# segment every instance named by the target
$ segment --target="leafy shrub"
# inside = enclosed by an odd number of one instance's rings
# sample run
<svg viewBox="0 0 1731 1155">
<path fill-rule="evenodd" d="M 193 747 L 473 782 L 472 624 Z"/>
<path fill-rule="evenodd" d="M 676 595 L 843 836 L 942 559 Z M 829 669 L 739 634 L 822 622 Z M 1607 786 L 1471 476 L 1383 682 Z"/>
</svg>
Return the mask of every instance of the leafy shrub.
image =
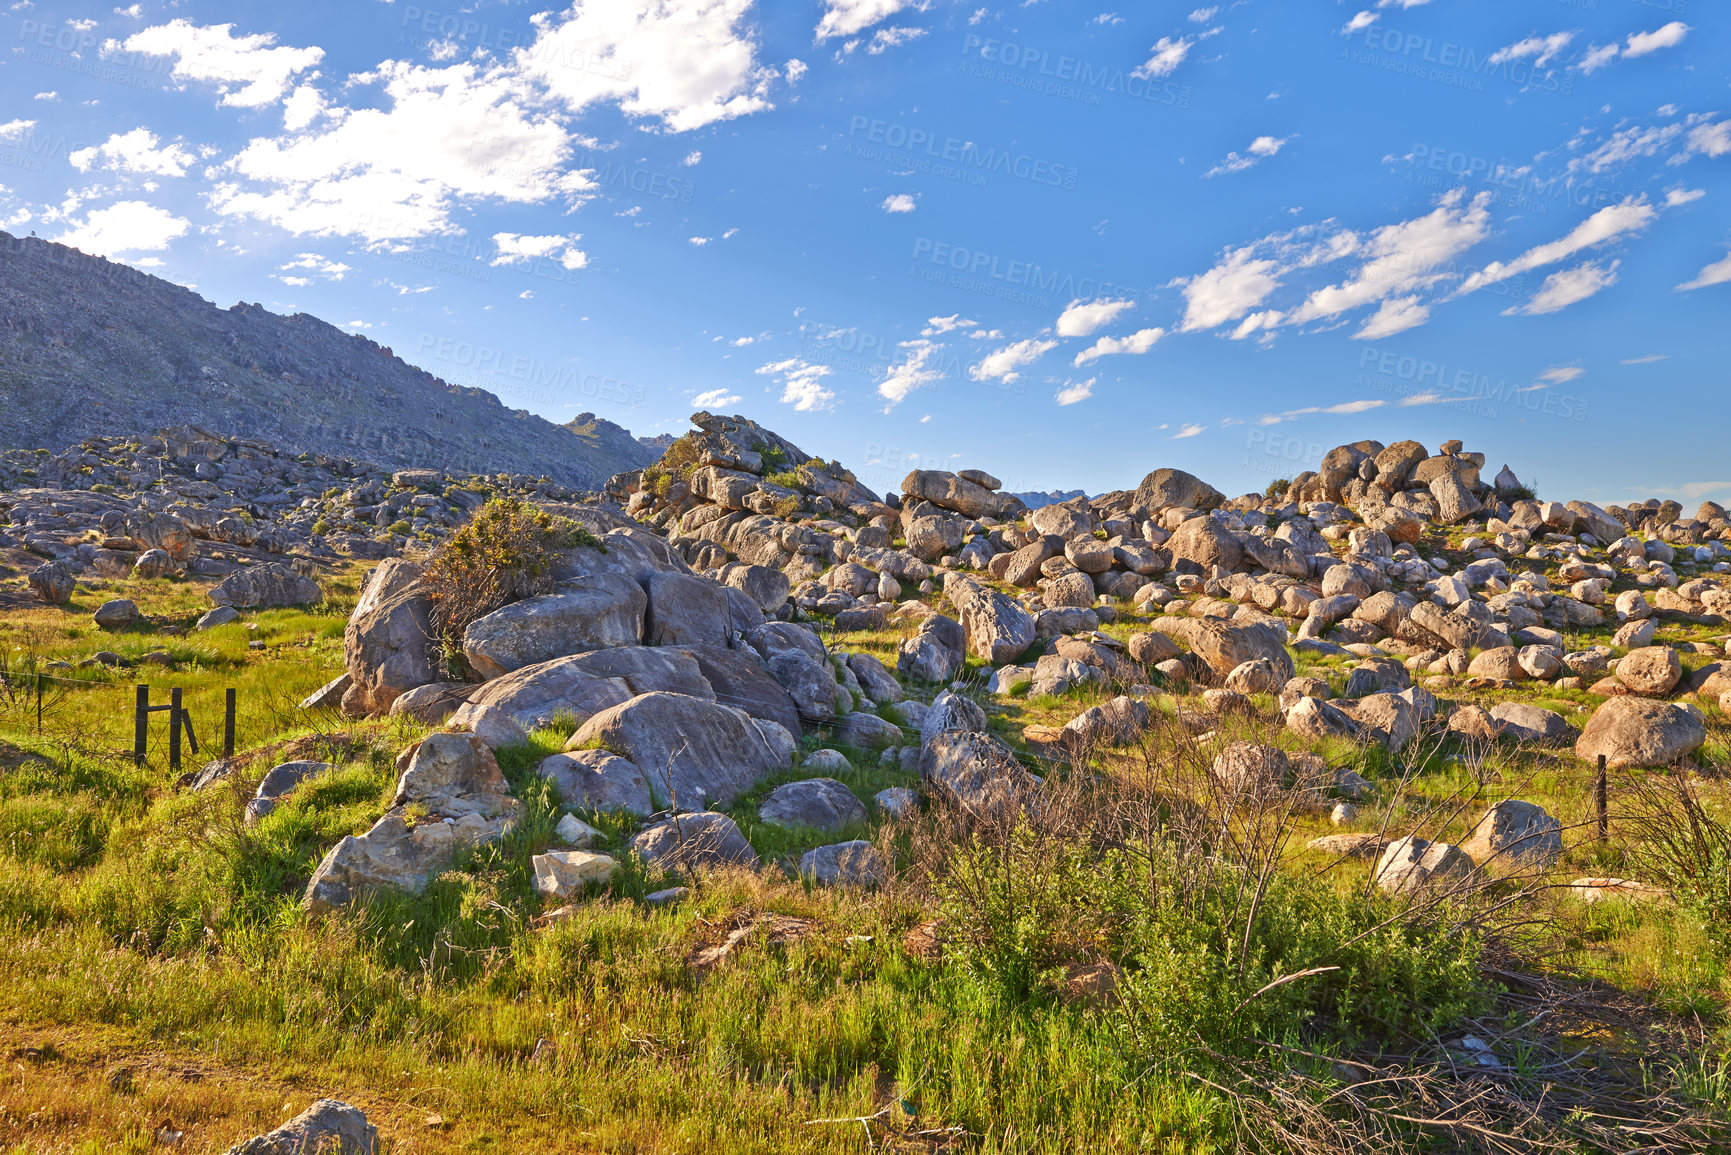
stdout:
<svg viewBox="0 0 1731 1155">
<path fill-rule="evenodd" d="M 557 517 L 513 497 L 491 500 L 437 550 L 426 567 L 423 581 L 433 606 L 433 627 L 450 665 L 458 664 L 463 632 L 470 623 L 511 602 L 553 589 L 553 569 L 559 551 L 578 546 L 600 546 L 600 542 L 587 528 L 567 518 Z"/>
<path fill-rule="evenodd" d="M 409 536 L 414 532 L 411 523 L 404 519 L 399 519 L 386 528 L 389 533 L 400 536 Z"/>
<path fill-rule="evenodd" d="M 332 527 L 329 521 L 321 517 L 315 522 L 311 528 L 311 532 L 316 535 L 324 535 L 330 532 Z"/>
<path fill-rule="evenodd" d="M 1281 478 L 1271 481 L 1265 490 L 1264 497 L 1270 500 L 1280 500 L 1287 494 L 1291 487 L 1292 483 L 1290 479 Z"/>
<path fill-rule="evenodd" d="M 783 488 L 796 489 L 800 487 L 801 481 L 797 471 L 789 470 L 785 471 L 765 474 L 764 480 L 783 487 Z"/>
<path fill-rule="evenodd" d="M 695 434 L 687 434 L 672 443 L 658 460 L 646 468 L 643 474 L 643 486 L 664 496 L 674 480 L 687 480 L 697 467 L 698 448 Z"/>
</svg>

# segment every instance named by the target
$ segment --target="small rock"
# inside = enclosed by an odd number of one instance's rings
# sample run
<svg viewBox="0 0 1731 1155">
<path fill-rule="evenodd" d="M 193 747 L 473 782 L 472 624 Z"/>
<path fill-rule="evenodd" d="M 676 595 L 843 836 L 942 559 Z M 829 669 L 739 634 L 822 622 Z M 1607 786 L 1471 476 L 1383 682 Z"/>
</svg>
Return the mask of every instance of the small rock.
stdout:
<svg viewBox="0 0 1731 1155">
<path fill-rule="evenodd" d="M 534 874 L 534 887 L 541 894 L 556 898 L 563 898 L 583 890 L 593 884 L 605 884 L 618 871 L 619 865 L 611 856 L 579 850 L 566 851 L 552 851 L 532 857 L 531 863 Z"/>
<path fill-rule="evenodd" d="M 588 849 L 604 839 L 603 832 L 579 819 L 575 815 L 566 813 L 555 826 L 555 833 L 566 845 L 581 849 Z"/>
<path fill-rule="evenodd" d="M 229 1149 L 225 1155 L 326 1155 L 375 1155 L 377 1148 L 377 1129 L 369 1123 L 360 1109 L 339 1100 L 322 1099 L 313 1103 L 308 1110 L 277 1129 L 247 1140 Z"/>
<path fill-rule="evenodd" d="M 94 623 L 103 629 L 120 629 L 135 623 L 140 617 L 139 611 L 135 603 L 128 599 L 113 599 L 102 604 L 93 615 Z"/>
<path fill-rule="evenodd" d="M 863 840 L 852 841 L 819 847 L 802 856 L 799 867 L 801 877 L 818 885 L 877 885 L 883 881 L 886 873 L 881 855 L 871 843 Z"/>
<path fill-rule="evenodd" d="M 914 790 L 906 787 L 889 787 L 877 793 L 872 801 L 885 813 L 896 818 L 908 816 L 918 812 L 920 802 L 918 793 Z"/>
</svg>

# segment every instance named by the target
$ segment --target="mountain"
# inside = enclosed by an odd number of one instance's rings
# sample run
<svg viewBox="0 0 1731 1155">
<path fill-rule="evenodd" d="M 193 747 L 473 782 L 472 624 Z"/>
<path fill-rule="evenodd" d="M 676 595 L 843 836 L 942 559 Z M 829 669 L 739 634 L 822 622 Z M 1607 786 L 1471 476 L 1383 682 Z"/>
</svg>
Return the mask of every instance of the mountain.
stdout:
<svg viewBox="0 0 1731 1155">
<path fill-rule="evenodd" d="M 507 407 L 486 390 L 452 385 L 397 357 L 389 349 L 307 314 L 279 315 L 244 301 L 226 310 L 164 279 L 54 243 L 0 232 L 0 446 L 57 450 L 92 436 L 143 435 L 168 426 L 194 425 L 232 436 L 264 439 L 294 451 L 363 459 L 386 465 L 545 476 L 570 487 L 597 488 L 612 474 L 646 465 L 658 456 L 619 426 L 586 413 L 565 427 Z"/>
<path fill-rule="evenodd" d="M 1066 491 L 1055 490 L 1044 493 L 1039 492 L 1017 493 L 1010 495 L 1020 499 L 1031 510 L 1054 504 L 1058 504 L 1086 496 L 1085 491 L 1079 489 Z"/>
</svg>

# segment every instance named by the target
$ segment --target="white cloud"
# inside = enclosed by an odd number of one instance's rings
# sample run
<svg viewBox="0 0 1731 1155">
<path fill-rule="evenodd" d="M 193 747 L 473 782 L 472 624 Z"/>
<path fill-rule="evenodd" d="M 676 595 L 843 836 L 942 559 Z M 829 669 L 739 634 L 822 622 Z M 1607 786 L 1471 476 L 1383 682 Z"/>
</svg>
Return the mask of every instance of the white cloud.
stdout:
<svg viewBox="0 0 1731 1155">
<path fill-rule="evenodd" d="M 820 386 L 821 380 L 833 372 L 828 366 L 811 364 L 798 357 L 764 365 L 755 371 L 759 374 L 780 377 L 783 384 L 782 403 L 793 405 L 797 411 L 820 411 L 832 407 L 836 399 L 836 393 Z"/>
<path fill-rule="evenodd" d="M 703 153 L 699 150 L 692 150 L 680 162 L 682 166 L 689 167 L 695 166 L 701 162 Z"/>
<path fill-rule="evenodd" d="M 688 239 L 689 244 L 695 247 L 702 247 L 710 244 L 712 238 L 704 236 L 693 236 Z"/>
<path fill-rule="evenodd" d="M 1218 6 L 1199 7 L 1188 14 L 1187 18 L 1190 22 L 1204 24 L 1210 22 L 1219 11 Z"/>
<path fill-rule="evenodd" d="M 575 205 L 597 188 L 586 171 L 564 171 L 574 142 L 557 119 L 525 110 L 522 84 L 498 69 L 483 73 L 470 63 L 432 69 L 405 62 L 388 62 L 352 82 L 383 84 L 389 107 L 331 110 L 322 129 L 251 141 L 226 167 L 256 189 L 231 180 L 217 184 L 210 200 L 219 213 L 264 219 L 299 235 L 356 235 L 376 244 L 453 231 L 451 214 L 457 204 L 488 200 L 531 205 L 562 196 Z"/>
<path fill-rule="evenodd" d="M 1537 292 L 1525 304 L 1504 309 L 1504 315 L 1542 315 L 1556 312 L 1587 298 L 1616 283 L 1617 277 L 1615 270 L 1618 262 L 1613 261 L 1608 267 L 1590 261 L 1553 274 L 1546 278 Z"/>
<path fill-rule="evenodd" d="M 1342 283 L 1314 291 L 1290 319 L 1295 323 L 1333 317 L 1350 310 L 1432 284 L 1440 275 L 1435 271 L 1484 237 L 1488 230 L 1487 192 L 1466 203 L 1458 189 L 1442 197 L 1437 209 L 1427 215 L 1376 229 L 1360 249 L 1370 258 L 1351 277 Z"/>
<path fill-rule="evenodd" d="M 184 176 L 187 168 L 196 158 L 192 151 L 178 144 L 159 147 L 158 137 L 148 129 L 138 128 L 123 134 L 113 134 L 102 145 L 73 150 L 67 158 L 77 170 L 86 172 L 95 167 L 114 170 L 125 173 L 146 174 L 174 177 Z"/>
<path fill-rule="evenodd" d="M 1207 430 L 1207 426 L 1193 423 L 1187 423 L 1182 426 L 1178 432 L 1173 435 L 1171 439 L 1183 439 L 1196 436 Z"/>
<path fill-rule="evenodd" d="M 1669 359 L 1667 354 L 1653 354 L 1634 358 L 1623 359 L 1620 363 L 1624 365 L 1640 365 L 1654 363 Z M 1731 257 L 1729 255 L 1725 264 L 1728 272 L 1731 272 Z"/>
<path fill-rule="evenodd" d="M 1258 425 L 1267 426 L 1281 423 L 1305 416 L 1322 415 L 1352 415 L 1383 407 L 1387 402 L 1377 399 L 1367 399 L 1343 403 L 1326 407 L 1307 407 L 1271 414 L 1266 414 L 1258 420 Z"/>
<path fill-rule="evenodd" d="M 1361 10 L 1353 16 L 1341 30 L 1343 34 L 1349 35 L 1370 26 L 1380 19 L 1380 14 L 1367 10 Z"/>
<path fill-rule="evenodd" d="M 1648 128 L 1631 127 L 1619 130 L 1608 140 L 1584 155 L 1568 162 L 1571 171 L 1586 169 L 1596 174 L 1634 159 L 1655 156 L 1683 133 L 1683 126 L 1676 123 Z"/>
<path fill-rule="evenodd" d="M 1585 370 L 1578 366 L 1555 366 L 1542 371 L 1538 376 L 1539 380 L 1547 384 L 1565 384 L 1583 375 Z"/>
<path fill-rule="evenodd" d="M 1052 340 L 1027 339 L 994 351 L 968 370 L 969 377 L 976 381 L 998 380 L 1009 383 L 1018 379 L 1020 370 L 1057 346 L 1057 342 Z"/>
<path fill-rule="evenodd" d="M 826 9 L 815 30 L 815 40 L 819 42 L 838 37 L 851 36 L 909 7 L 912 0 L 826 0 Z"/>
<path fill-rule="evenodd" d="M 1226 158 L 1205 172 L 1204 177 L 1211 177 L 1243 171 L 1256 165 L 1263 159 L 1276 155 L 1290 138 L 1279 138 L 1265 135 L 1254 138 L 1243 155 L 1231 150 Z"/>
<path fill-rule="evenodd" d="M 1065 385 L 1059 389 L 1055 395 L 1056 404 L 1061 407 L 1072 405 L 1088 399 L 1092 396 L 1092 389 L 1098 377 L 1091 377 L 1083 381 L 1077 382 L 1066 381 Z"/>
<path fill-rule="evenodd" d="M 880 206 L 885 213 L 894 214 L 902 214 L 914 212 L 917 206 L 917 196 L 908 194 L 894 194 L 885 198 Z"/>
<path fill-rule="evenodd" d="M 528 260 L 557 258 L 564 269 L 573 270 L 584 268 L 588 262 L 587 254 L 577 246 L 582 234 L 560 235 L 526 235 L 507 232 L 494 233 L 492 239 L 498 253 L 490 263 L 495 267 Z"/>
<path fill-rule="evenodd" d="M 1164 334 L 1164 330 L 1156 327 L 1143 329 L 1122 338 L 1102 337 L 1091 347 L 1077 354 L 1072 364 L 1078 368 L 1104 356 L 1123 354 L 1140 355 L 1148 352 Z"/>
<path fill-rule="evenodd" d="M 1618 204 L 1605 207 L 1594 213 L 1562 238 L 1530 249 L 1510 262 L 1493 262 L 1465 279 L 1454 294 L 1459 296 L 1548 264 L 1566 260 L 1582 250 L 1604 244 L 1620 236 L 1640 232 L 1657 217 L 1657 210 L 1641 196 L 1627 198 Z"/>
<path fill-rule="evenodd" d="M 1572 31 L 1563 31 L 1545 37 L 1534 36 L 1523 39 L 1498 50 L 1489 57 L 1488 64 L 1495 66 L 1510 61 L 1531 58 L 1535 67 L 1544 67 L 1573 40 L 1576 33 Z"/>
<path fill-rule="evenodd" d="M 891 49 L 920 38 L 926 34 L 927 29 L 918 27 L 898 26 L 877 30 L 866 49 L 869 55 L 880 55 Z"/>
<path fill-rule="evenodd" d="M 887 402 L 886 413 L 915 390 L 933 384 L 942 379 L 942 370 L 931 367 L 930 361 L 943 347 L 923 338 L 899 343 L 901 348 L 908 350 L 906 358 L 889 369 L 883 381 L 879 383 L 878 392 Z"/>
<path fill-rule="evenodd" d="M 1182 290 L 1187 306 L 1182 327 L 1186 332 L 1207 329 L 1238 319 L 1264 301 L 1280 284 L 1280 264 L 1272 259 L 1255 257 L 1254 245 L 1228 251 L 1224 260 L 1205 272 L 1189 279 Z"/>
<path fill-rule="evenodd" d="M 1114 12 L 1105 12 L 1096 16 L 1091 22 L 1092 23 L 1104 26 L 1115 26 L 1125 23 L 1125 19 Z"/>
<path fill-rule="evenodd" d="M 1623 53 L 1624 57 L 1640 57 L 1661 49 L 1675 46 L 1681 43 L 1690 29 L 1680 21 L 1673 21 L 1649 32 L 1628 35 Z"/>
<path fill-rule="evenodd" d="M 329 280 L 340 281 L 352 268 L 344 263 L 326 258 L 317 253 L 300 253 L 295 260 L 279 266 L 280 270 L 286 272 L 297 270 L 303 270 L 313 272 Z M 305 285 L 311 281 L 303 277 L 298 282 Z M 296 278 L 281 278 L 290 283 L 295 283 Z"/>
<path fill-rule="evenodd" d="M 739 403 L 742 399 L 740 395 L 730 392 L 724 388 L 719 388 L 700 393 L 691 398 L 691 403 L 699 409 L 708 409 L 734 405 Z"/>
<path fill-rule="evenodd" d="M 35 93 L 33 99 L 38 101 L 51 102 L 59 101 L 59 93 L 54 90 L 48 90 Z"/>
<path fill-rule="evenodd" d="M 922 335 L 928 337 L 942 335 L 958 329 L 974 327 L 979 323 L 969 319 L 964 319 L 959 313 L 944 317 L 935 316 L 929 318 L 926 327 L 921 330 Z"/>
<path fill-rule="evenodd" d="M 352 320 L 346 323 L 346 327 L 359 330 L 367 330 L 373 328 L 372 324 L 363 320 Z"/>
<path fill-rule="evenodd" d="M 158 251 L 167 248 L 168 243 L 188 233 L 189 221 L 163 209 L 137 200 L 117 202 L 109 207 L 90 211 L 83 222 L 71 221 L 73 229 L 53 239 L 96 256 L 111 256 L 118 253 Z"/>
<path fill-rule="evenodd" d="M 1667 190 L 1665 202 L 1666 207 L 1674 207 L 1690 203 L 1705 196 L 1705 189 L 1688 189 L 1679 187 Z"/>
<path fill-rule="evenodd" d="M 1686 291 L 1731 282 L 1731 252 L 1725 258 L 1707 265 L 1693 278 L 1676 286 L 1676 291 Z M 1626 364 L 1641 363 L 1638 361 L 1631 361 Z"/>
<path fill-rule="evenodd" d="M 1080 337 L 1089 335 L 1116 319 L 1123 312 L 1134 307 L 1135 301 L 1127 299 L 1108 299 L 1102 298 L 1087 302 L 1080 299 L 1073 300 L 1064 310 L 1057 321 L 1056 332 L 1059 337 Z"/>
<path fill-rule="evenodd" d="M 1134 77 L 1144 79 L 1169 75 L 1180 66 L 1196 42 L 1191 37 L 1161 37 L 1152 48 L 1149 60 L 1133 72 Z"/>
<path fill-rule="evenodd" d="M 1384 300 L 1376 311 L 1353 335 L 1355 339 L 1371 340 L 1389 337 L 1422 324 L 1429 319 L 1429 307 L 1420 303 L 1416 294 Z"/>
<path fill-rule="evenodd" d="M 531 18 L 541 31 L 534 44 L 513 54 L 513 66 L 575 112 L 602 101 L 615 101 L 627 116 L 656 119 L 669 131 L 682 132 L 773 107 L 767 93 L 777 73 L 756 61 L 757 46 L 744 26 L 752 0 L 584 0 L 559 18 L 546 13 Z"/>
<path fill-rule="evenodd" d="M 1690 130 L 1683 159 L 1696 154 L 1702 154 L 1714 159 L 1731 153 L 1731 120 L 1712 123 L 1697 123 Z"/>
<path fill-rule="evenodd" d="M 806 63 L 796 58 L 790 58 L 785 64 L 785 76 L 790 86 L 795 85 L 800 81 L 810 68 Z"/>
<path fill-rule="evenodd" d="M 321 92 L 309 84 L 301 84 L 284 100 L 284 126 L 287 131 L 296 132 L 305 128 L 321 115 L 327 113 L 327 100 Z"/>
<path fill-rule="evenodd" d="M 15 141 L 21 139 L 33 129 L 37 122 L 33 120 L 15 119 L 0 124 L 0 141 Z"/>
<path fill-rule="evenodd" d="M 1624 58 L 1639 58 L 1664 48 L 1673 47 L 1681 43 L 1691 28 L 1680 21 L 1673 21 L 1651 31 L 1630 34 L 1621 47 L 1614 42 L 1604 46 L 1593 46 L 1573 67 L 1589 74 L 1608 65 L 1620 56 Z"/>
<path fill-rule="evenodd" d="M 109 41 L 104 47 L 106 52 L 118 48 L 145 55 L 174 57 L 172 75 L 176 80 L 212 85 L 221 95 L 223 105 L 246 108 L 261 108 L 281 100 L 296 75 L 316 66 L 324 57 L 323 49 L 277 46 L 274 33 L 233 36 L 233 24 L 199 27 L 184 19 L 176 19 L 167 24 L 147 28 L 128 37 L 124 42 Z"/>
</svg>

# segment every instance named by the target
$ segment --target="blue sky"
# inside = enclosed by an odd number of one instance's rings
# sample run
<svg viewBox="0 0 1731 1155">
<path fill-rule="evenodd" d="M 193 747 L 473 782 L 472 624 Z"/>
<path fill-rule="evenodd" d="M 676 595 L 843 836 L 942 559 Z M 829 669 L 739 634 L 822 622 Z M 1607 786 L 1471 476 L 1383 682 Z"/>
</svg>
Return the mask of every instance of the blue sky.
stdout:
<svg viewBox="0 0 1731 1155">
<path fill-rule="evenodd" d="M 148 268 L 225 306 L 243 299 L 348 325 L 429 370 L 560 422 L 588 409 L 640 433 L 680 431 L 695 406 L 745 413 L 889 489 L 912 467 L 986 467 L 1015 489 L 1123 488 L 1163 464 L 1190 469 L 1235 494 L 1312 466 L 1327 447 L 1357 439 L 1464 439 L 1553 498 L 1730 500 L 1731 330 L 1731 22 L 1685 0 L 1488 3 L 1382 0 L 1358 4 L 1103 5 L 877 0 L 588 0 L 566 8 L 508 2 L 74 3 L 25 0 L 0 11 L 0 223 Z"/>
</svg>

